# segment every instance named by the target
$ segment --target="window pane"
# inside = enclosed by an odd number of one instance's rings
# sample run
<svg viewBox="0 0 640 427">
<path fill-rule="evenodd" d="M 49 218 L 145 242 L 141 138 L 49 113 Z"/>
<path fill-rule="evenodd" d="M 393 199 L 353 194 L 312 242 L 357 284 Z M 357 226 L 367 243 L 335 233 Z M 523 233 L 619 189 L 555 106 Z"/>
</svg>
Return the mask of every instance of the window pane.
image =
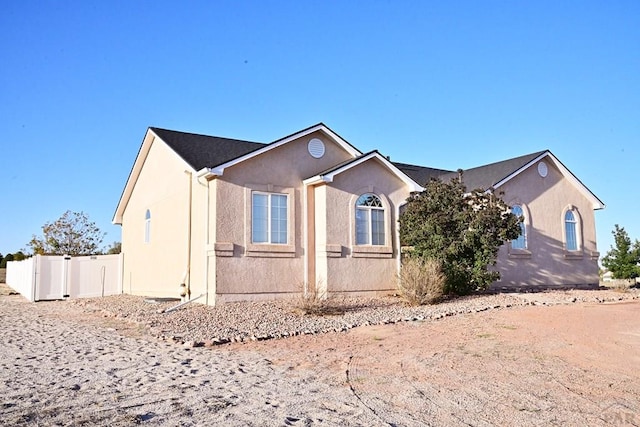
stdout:
<svg viewBox="0 0 640 427">
<path fill-rule="evenodd" d="M 271 195 L 271 243 L 287 244 L 287 195 Z"/>
<path fill-rule="evenodd" d="M 150 210 L 147 209 L 145 215 L 145 225 L 144 240 L 145 244 L 150 242 L 150 237 L 151 217 Z"/>
<path fill-rule="evenodd" d="M 384 245 L 385 241 L 384 222 L 384 211 L 377 209 L 371 209 L 372 233 L 372 245 Z"/>
<path fill-rule="evenodd" d="M 369 244 L 369 211 L 365 209 L 360 209 L 356 208 L 356 244 L 361 245 L 365 244 Z"/>
<path fill-rule="evenodd" d="M 570 210 L 565 215 L 565 224 L 566 246 L 567 250 L 573 251 L 578 249 L 577 243 L 576 226 L 576 222 L 573 214 Z"/>
<path fill-rule="evenodd" d="M 255 243 L 264 243 L 268 242 L 268 195 L 254 193 L 252 197 L 252 241 Z"/>
<path fill-rule="evenodd" d="M 517 249 L 526 249 L 526 228 L 524 222 L 519 223 L 520 229 L 520 236 L 516 239 L 512 240 L 512 248 Z M 514 205 L 511 209 L 512 213 L 519 217 L 523 217 L 523 212 L 522 207 L 518 205 Z"/>
</svg>

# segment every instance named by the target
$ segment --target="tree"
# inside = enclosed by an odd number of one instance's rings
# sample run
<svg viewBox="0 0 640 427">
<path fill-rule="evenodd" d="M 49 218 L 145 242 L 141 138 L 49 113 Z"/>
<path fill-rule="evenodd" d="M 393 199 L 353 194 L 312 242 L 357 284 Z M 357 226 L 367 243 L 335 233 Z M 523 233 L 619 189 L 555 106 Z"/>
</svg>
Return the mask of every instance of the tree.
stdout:
<svg viewBox="0 0 640 427">
<path fill-rule="evenodd" d="M 512 214 L 506 204 L 492 193 L 481 190 L 475 190 L 468 193 L 460 177 L 445 183 L 440 180 L 431 180 L 426 186 L 424 191 L 410 196 L 404 212 L 400 216 L 400 236 L 402 245 L 411 247 L 407 256 L 440 261 L 445 278 L 445 292 L 461 295 L 485 289 L 500 277 L 499 272 L 489 270 L 489 266 L 495 265 L 499 247 L 506 241 L 517 238 L 520 233 L 519 223 L 521 219 Z"/>
<path fill-rule="evenodd" d="M 615 223 L 615 230 L 612 231 L 615 243 L 615 248 L 612 246 L 603 259 L 602 262 L 605 267 L 612 272 L 615 279 L 633 279 L 640 276 L 640 242 L 636 239 L 633 244 L 624 228 Z"/>
<path fill-rule="evenodd" d="M 107 254 L 120 254 L 121 252 L 121 242 L 114 241 L 108 249 L 107 252 Z"/>
<path fill-rule="evenodd" d="M 58 219 L 52 223 L 47 223 L 42 227 L 43 233 L 43 237 L 38 237 L 34 236 L 28 244 L 32 249 L 34 254 L 47 255 L 69 255 L 74 256 L 95 254 L 100 252 L 100 246 L 106 233 L 102 233 L 93 221 L 92 223 L 84 212 L 73 212 L 68 210 Z"/>
<path fill-rule="evenodd" d="M 7 263 L 11 261 L 14 261 L 14 255 L 10 253 L 4 257 L 0 263 L 0 268 L 6 268 Z"/>
</svg>

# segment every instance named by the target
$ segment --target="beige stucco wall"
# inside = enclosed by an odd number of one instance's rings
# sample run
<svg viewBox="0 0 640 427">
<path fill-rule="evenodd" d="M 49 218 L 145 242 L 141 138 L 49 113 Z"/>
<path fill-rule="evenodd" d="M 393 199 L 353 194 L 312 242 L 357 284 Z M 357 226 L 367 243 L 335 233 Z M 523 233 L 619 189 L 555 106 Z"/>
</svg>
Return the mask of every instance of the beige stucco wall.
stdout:
<svg viewBox="0 0 640 427">
<path fill-rule="evenodd" d="M 333 182 L 316 188 L 316 280 L 325 285 L 329 294 L 340 293 L 359 294 L 384 294 L 396 290 L 398 264 L 397 210 L 409 195 L 406 185 L 377 160 L 371 159 L 336 176 Z M 381 200 L 385 209 L 385 246 L 355 246 L 355 204 L 358 197 L 366 193 L 376 194 Z"/>
<path fill-rule="evenodd" d="M 191 168 L 163 142 L 156 140 L 151 146 L 144 164 L 123 214 L 122 225 L 122 251 L 124 255 L 123 282 L 123 292 L 137 295 L 160 296 L 178 296 L 181 279 L 187 268 L 188 240 L 189 184 L 191 177 L 183 171 Z M 150 242 L 145 244 L 145 213 L 148 208 L 151 214 Z"/>
<path fill-rule="evenodd" d="M 256 157 L 226 169 L 223 175 L 215 179 L 217 190 L 215 194 L 216 205 L 215 232 L 216 255 L 215 260 L 215 290 L 217 302 L 253 299 L 270 299 L 289 296 L 302 290 L 305 279 L 304 239 L 305 191 L 302 181 L 351 158 L 349 154 L 320 131 L 268 151 Z M 288 245 L 251 244 L 251 191 L 279 192 L 289 195 Z M 319 138 L 325 142 L 325 155 L 319 159 L 314 158 L 308 153 L 307 144 L 311 138 Z"/>
<path fill-rule="evenodd" d="M 503 277 L 495 286 L 527 286 L 540 285 L 545 286 L 598 284 L 598 275 L 595 218 L 592 204 L 576 187 L 572 182 L 565 178 L 549 159 L 545 159 L 548 169 L 548 175 L 543 178 L 538 174 L 537 163 L 498 189 L 498 194 L 508 205 L 521 204 L 525 210 L 527 237 L 527 251 L 512 250 L 509 242 L 500 249 L 496 267 Z M 572 204 L 579 217 L 578 231 L 581 244 L 578 252 L 569 252 L 564 249 L 564 214 Z"/>
</svg>

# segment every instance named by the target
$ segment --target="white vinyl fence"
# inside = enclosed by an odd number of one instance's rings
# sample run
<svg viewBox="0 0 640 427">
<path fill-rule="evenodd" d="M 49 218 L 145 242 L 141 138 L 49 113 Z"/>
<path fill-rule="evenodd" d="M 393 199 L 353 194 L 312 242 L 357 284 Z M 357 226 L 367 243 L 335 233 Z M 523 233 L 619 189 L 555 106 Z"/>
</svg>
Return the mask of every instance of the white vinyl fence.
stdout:
<svg viewBox="0 0 640 427">
<path fill-rule="evenodd" d="M 17 291 L 30 301 L 49 300 L 69 298 L 97 297 L 118 294 L 122 292 L 122 254 L 114 255 L 86 256 L 79 257 L 59 256 L 43 256 L 37 255 L 22 261 L 12 261 L 7 263 L 7 285 Z"/>
</svg>

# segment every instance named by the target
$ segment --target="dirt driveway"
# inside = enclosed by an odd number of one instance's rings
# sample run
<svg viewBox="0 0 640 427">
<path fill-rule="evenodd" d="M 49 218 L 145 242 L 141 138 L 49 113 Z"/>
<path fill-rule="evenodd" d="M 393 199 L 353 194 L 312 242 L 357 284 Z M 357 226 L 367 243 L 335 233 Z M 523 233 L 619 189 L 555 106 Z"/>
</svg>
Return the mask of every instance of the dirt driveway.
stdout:
<svg viewBox="0 0 640 427">
<path fill-rule="evenodd" d="M 257 351 L 272 360 L 296 370 L 312 371 L 311 381 L 330 381 L 338 387 L 348 387 L 374 420 L 383 425 L 469 425 L 478 426 L 501 425 L 640 425 L 640 302 L 627 303 L 532 307 L 450 317 L 436 322 L 363 327 L 344 334 L 305 336 L 284 340 L 232 346 L 232 351 Z M 327 399 L 327 408 L 340 404 Z"/>
<path fill-rule="evenodd" d="M 190 348 L 156 339 L 146 334 L 144 328 L 64 302 L 30 303 L 16 295 L 0 295 L 0 323 L 4 324 L 0 344 L 0 425 L 127 426 L 131 425 L 332 426 L 489 426 L 494 425 L 525 426 L 640 426 L 640 301 L 611 303 L 580 303 L 506 308 L 455 315 L 436 320 L 358 327 L 347 332 L 299 336 L 283 339 Z"/>
</svg>

